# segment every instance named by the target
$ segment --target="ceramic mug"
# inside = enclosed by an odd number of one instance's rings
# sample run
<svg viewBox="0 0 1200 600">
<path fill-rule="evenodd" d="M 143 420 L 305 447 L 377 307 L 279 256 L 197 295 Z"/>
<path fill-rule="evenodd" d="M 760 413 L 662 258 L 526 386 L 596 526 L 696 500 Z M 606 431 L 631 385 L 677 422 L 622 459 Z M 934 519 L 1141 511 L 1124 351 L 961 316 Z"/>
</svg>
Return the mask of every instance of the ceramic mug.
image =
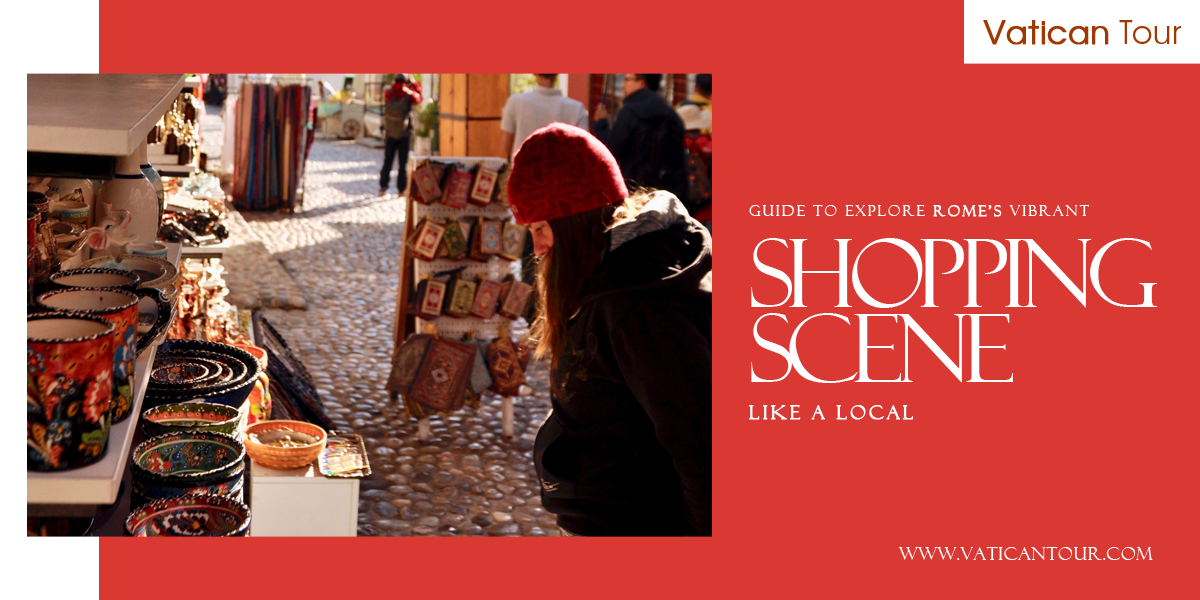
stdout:
<svg viewBox="0 0 1200 600">
<path fill-rule="evenodd" d="M 111 423 L 113 372 L 117 342 L 114 324 L 101 318 L 71 313 L 46 313 L 27 317 L 27 469 L 39 471 L 63 470 L 84 466 L 99 460 L 105 452 Z"/>
<path fill-rule="evenodd" d="M 169 298 L 173 297 L 176 292 L 175 282 L 178 278 L 179 271 L 175 265 L 166 260 L 147 256 L 127 255 L 97 257 L 83 263 L 82 267 L 91 267 L 110 268 L 131 271 L 138 274 L 141 278 L 140 287 L 145 288 L 158 288 Z"/>
<path fill-rule="evenodd" d="M 90 217 L 90 208 L 85 202 L 67 201 L 55 201 L 50 204 L 50 214 L 59 220 L 84 226 L 88 225 Z"/>
<path fill-rule="evenodd" d="M 136 293 L 140 282 L 140 276 L 134 272 L 117 269 L 97 268 L 82 268 L 77 269 L 61 271 L 50 276 L 50 283 L 54 289 L 83 288 L 117 288 Z"/>
<path fill-rule="evenodd" d="M 130 254 L 153 257 L 166 260 L 168 252 L 168 248 L 165 243 L 156 241 L 154 242 L 126 244 L 125 251 Z"/>
<path fill-rule="evenodd" d="M 83 224 L 88 227 L 91 223 L 91 216 L 95 211 L 95 191 L 96 187 L 89 179 L 54 178 L 47 181 L 46 195 L 56 195 L 62 201 L 82 202 L 88 207 L 89 221 Z"/>
<path fill-rule="evenodd" d="M 37 297 L 36 302 L 39 307 L 51 311 L 67 311 L 99 317 L 113 323 L 116 331 L 117 347 L 114 355 L 112 393 L 113 406 L 112 423 L 120 422 L 129 416 L 133 405 L 134 365 L 138 316 L 139 294 L 114 288 L 73 288 L 47 292 Z"/>
</svg>

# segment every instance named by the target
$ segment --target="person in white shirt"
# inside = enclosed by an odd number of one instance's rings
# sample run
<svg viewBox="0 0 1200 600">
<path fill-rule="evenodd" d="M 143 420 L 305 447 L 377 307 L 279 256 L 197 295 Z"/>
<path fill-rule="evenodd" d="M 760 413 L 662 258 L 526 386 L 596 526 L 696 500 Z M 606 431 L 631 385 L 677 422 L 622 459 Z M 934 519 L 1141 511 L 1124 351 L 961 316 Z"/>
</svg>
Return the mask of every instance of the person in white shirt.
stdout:
<svg viewBox="0 0 1200 600">
<path fill-rule="evenodd" d="M 501 121 L 503 147 L 510 159 L 516 154 L 524 140 L 535 131 L 555 122 L 577 126 L 586 130 L 589 126 L 587 111 L 581 102 L 564 96 L 561 90 L 555 87 L 557 74 L 536 74 L 537 87 L 532 91 L 510 96 L 504 108 Z"/>
</svg>

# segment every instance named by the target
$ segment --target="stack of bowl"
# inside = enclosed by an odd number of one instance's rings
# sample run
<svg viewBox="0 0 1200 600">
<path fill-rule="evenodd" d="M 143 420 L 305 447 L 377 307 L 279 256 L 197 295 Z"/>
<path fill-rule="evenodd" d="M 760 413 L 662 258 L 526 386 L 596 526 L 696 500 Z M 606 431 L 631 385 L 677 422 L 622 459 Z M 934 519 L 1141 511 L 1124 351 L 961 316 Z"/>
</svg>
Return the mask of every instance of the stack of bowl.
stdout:
<svg viewBox="0 0 1200 600">
<path fill-rule="evenodd" d="M 151 501 L 178 496 L 196 494 L 225 496 L 241 502 L 245 468 L 245 446 L 233 436 L 212 432 L 185 431 L 152 437 L 136 447 L 131 456 L 133 481 L 131 498 L 133 506 L 140 506 Z"/>
<path fill-rule="evenodd" d="M 232 345 L 198 340 L 165 340 L 158 349 L 145 396 L 144 406 L 148 408 L 197 401 L 224 405 L 240 411 L 252 391 L 261 371 L 261 366 L 252 354 Z"/>
</svg>

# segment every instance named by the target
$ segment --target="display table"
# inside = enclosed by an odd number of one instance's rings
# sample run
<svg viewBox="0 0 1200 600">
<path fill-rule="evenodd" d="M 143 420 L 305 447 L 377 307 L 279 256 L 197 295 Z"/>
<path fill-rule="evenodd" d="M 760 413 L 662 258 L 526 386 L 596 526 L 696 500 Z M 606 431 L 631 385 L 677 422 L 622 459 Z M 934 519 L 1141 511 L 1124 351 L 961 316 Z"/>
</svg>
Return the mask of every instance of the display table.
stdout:
<svg viewBox="0 0 1200 600">
<path fill-rule="evenodd" d="M 27 152 L 120 156 L 131 155 L 147 136 L 150 130 L 175 100 L 184 84 L 184 75 L 105 74 L 28 74 L 27 79 Z"/>
<path fill-rule="evenodd" d="M 309 536 L 356 536 L 358 523 L 359 478 L 327 478 L 320 473 L 315 463 L 306 468 L 285 471 L 266 468 L 252 461 L 251 472 L 251 498 L 252 514 L 250 535 L 257 537 L 271 536 L 284 537 Z"/>
</svg>

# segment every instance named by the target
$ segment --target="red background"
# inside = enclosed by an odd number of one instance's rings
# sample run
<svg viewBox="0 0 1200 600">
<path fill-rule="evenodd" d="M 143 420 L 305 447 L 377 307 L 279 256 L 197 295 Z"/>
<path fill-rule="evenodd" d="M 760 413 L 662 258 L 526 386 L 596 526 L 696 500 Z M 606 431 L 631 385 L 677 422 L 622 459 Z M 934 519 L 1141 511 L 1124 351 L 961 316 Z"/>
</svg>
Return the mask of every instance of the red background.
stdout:
<svg viewBox="0 0 1200 600">
<path fill-rule="evenodd" d="M 100 62 L 101 72 L 525 72 L 715 72 L 721 83 L 722 171 L 715 213 L 717 275 L 713 447 L 714 535 L 713 539 L 388 539 L 101 542 L 101 595 L 275 595 L 279 585 L 307 597 L 344 596 L 348 589 L 396 594 L 563 596 L 804 595 L 1039 596 L 1052 594 L 1161 597 L 1195 593 L 1196 538 L 1194 345 L 1195 247 L 1190 244 L 1200 198 L 1200 66 L 963 65 L 962 3 L 822 3 L 791 11 L 740 4 L 557 3 L 289 3 L 261 9 L 244 3 L 208 2 L 187 17 L 159 2 L 102 2 Z M 1034 272 L 1037 308 L 1006 309 L 1007 273 L 981 278 L 982 309 L 964 309 L 965 272 L 937 278 L 939 309 L 920 308 L 920 296 L 904 307 L 955 357 L 955 312 L 1012 313 L 1012 323 L 986 330 L 985 343 L 1007 343 L 988 376 L 1016 375 L 1012 384 L 959 384 L 920 346 L 913 349 L 912 383 L 818 385 L 792 375 L 782 384 L 749 384 L 750 360 L 764 377 L 777 377 L 783 360 L 755 346 L 751 324 L 766 311 L 787 313 L 790 325 L 763 329 L 780 343 L 804 316 L 817 312 L 871 312 L 851 294 L 853 309 L 834 309 L 831 276 L 809 276 L 808 309 L 753 309 L 747 301 L 752 285 L 761 300 L 778 301 L 783 285 L 753 269 L 751 249 L 763 237 L 809 238 L 811 268 L 831 268 L 835 238 L 853 238 L 851 253 L 877 238 L 1035 238 L 1078 283 L 1080 238 L 1090 238 L 1089 255 L 1112 238 L 1135 237 L 1150 241 L 1154 250 L 1119 244 L 1105 261 L 1105 291 L 1124 302 L 1140 297 L 1140 282 L 1155 282 L 1155 309 L 1115 309 L 1089 290 L 1088 308 L 1081 307 L 1043 267 Z M 1089 204 L 1088 217 L 1064 219 L 955 219 L 749 218 L 749 204 Z M 1153 562 L 994 562 L 901 561 L 898 545 L 1152 547 Z M 831 322 L 807 336 L 812 370 L 844 377 L 854 371 L 855 328 Z M 890 300 L 907 294 L 912 266 L 887 269 L 891 252 L 863 265 L 867 288 Z M 834 422 L 833 405 L 908 404 L 912 422 Z M 749 403 L 822 405 L 829 421 L 749 422 Z M 895 377 L 899 369 L 885 351 L 872 351 L 872 376 Z M 790 252 L 769 242 L 763 258 L 790 273 Z M 871 343 L 889 344 L 889 328 L 875 320 Z M 985 249 L 980 267 L 995 264 Z"/>
</svg>

